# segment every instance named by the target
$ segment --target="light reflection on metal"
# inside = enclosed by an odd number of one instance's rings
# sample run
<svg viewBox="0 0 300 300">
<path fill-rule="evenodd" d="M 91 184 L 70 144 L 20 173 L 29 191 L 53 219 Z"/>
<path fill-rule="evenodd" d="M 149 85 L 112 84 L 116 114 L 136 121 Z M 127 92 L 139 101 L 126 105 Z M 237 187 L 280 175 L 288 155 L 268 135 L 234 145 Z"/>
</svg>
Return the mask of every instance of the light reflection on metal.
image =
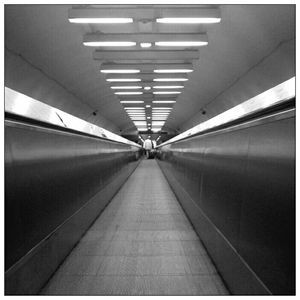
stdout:
<svg viewBox="0 0 300 300">
<path fill-rule="evenodd" d="M 204 122 L 199 124 L 192 128 L 180 134 L 160 145 L 161 146 L 178 141 L 185 138 L 202 132 L 212 128 L 220 126 L 246 116 L 250 114 L 255 113 L 267 108 L 291 99 L 295 97 L 295 77 L 293 77 L 288 80 L 258 95 L 228 110 Z"/>
<path fill-rule="evenodd" d="M 87 122 L 79 118 L 48 105 L 11 89 L 5 86 L 5 112 L 25 117 L 44 122 L 50 124 L 59 126 L 78 131 L 84 133 L 103 138 L 131 145 L 140 147 L 140 145 L 130 141 L 105 129 L 95 125 Z"/>
</svg>

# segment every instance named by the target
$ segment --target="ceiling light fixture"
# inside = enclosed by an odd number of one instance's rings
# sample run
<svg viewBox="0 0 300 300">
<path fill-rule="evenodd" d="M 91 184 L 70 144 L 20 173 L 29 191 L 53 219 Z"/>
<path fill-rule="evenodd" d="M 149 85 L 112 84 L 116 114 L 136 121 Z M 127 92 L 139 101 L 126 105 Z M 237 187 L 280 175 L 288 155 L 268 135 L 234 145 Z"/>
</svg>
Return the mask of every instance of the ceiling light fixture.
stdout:
<svg viewBox="0 0 300 300">
<path fill-rule="evenodd" d="M 103 69 L 99 71 L 102 73 L 121 73 L 119 74 L 126 73 L 140 73 L 140 70 L 134 69 Z"/>
<path fill-rule="evenodd" d="M 176 103 L 176 101 L 172 100 L 155 100 L 153 101 L 151 102 L 153 103 L 155 103 L 160 104 L 158 103 L 165 104 L 172 103 Z"/>
<path fill-rule="evenodd" d="M 193 70 L 191 69 L 156 69 L 155 68 L 154 73 L 186 73 L 193 72 Z"/>
<path fill-rule="evenodd" d="M 215 23 L 219 23 L 221 20 L 221 18 L 206 18 L 202 17 L 198 18 L 192 18 L 186 17 L 188 18 L 160 18 L 156 19 L 156 22 L 159 23 L 179 24 L 204 24 Z"/>
<path fill-rule="evenodd" d="M 153 80 L 153 81 L 158 82 L 171 82 L 182 81 L 186 81 L 189 79 L 187 78 L 156 78 L 154 79 Z"/>
<path fill-rule="evenodd" d="M 111 89 L 140 89 L 143 87 L 139 86 L 111 86 Z"/>
<path fill-rule="evenodd" d="M 145 89 L 143 90 L 150 90 L 152 88 L 148 86 L 147 86 L 143 88 Z"/>
<path fill-rule="evenodd" d="M 187 47 L 194 46 L 192 47 L 200 46 L 204 46 L 208 44 L 208 42 L 204 41 L 158 41 L 160 42 L 155 42 L 156 47 L 157 46 L 161 46 L 178 47 Z"/>
<path fill-rule="evenodd" d="M 144 101 L 138 100 L 130 100 L 132 101 L 127 100 L 129 101 L 125 100 L 124 101 L 120 101 L 120 103 L 124 103 L 124 104 L 128 103 L 126 104 L 132 104 L 130 103 L 135 104 L 140 103 L 144 103 Z"/>
<path fill-rule="evenodd" d="M 117 79 L 112 78 L 108 78 L 107 80 L 106 78 L 106 81 L 111 82 L 140 82 L 141 80 L 142 79 L 132 78 L 127 78 L 129 79 L 123 78 L 118 78 L 120 79 L 116 78 Z"/>
<path fill-rule="evenodd" d="M 106 24 L 117 24 L 132 23 L 134 19 L 130 18 L 69 18 L 69 22 L 72 23 L 87 23 Z"/>
<path fill-rule="evenodd" d="M 184 88 L 184 86 L 153 86 L 154 89 L 180 89 Z"/>
<path fill-rule="evenodd" d="M 182 92 L 178 91 L 155 91 L 157 92 L 153 92 L 153 94 L 179 94 Z"/>
<path fill-rule="evenodd" d="M 138 95 L 143 94 L 143 92 L 115 92 L 116 95 Z"/>
<path fill-rule="evenodd" d="M 86 46 L 93 47 L 128 47 L 135 46 L 136 44 L 136 42 L 122 41 L 93 41 L 89 42 L 84 42 L 82 43 Z"/>
<path fill-rule="evenodd" d="M 124 107 L 125 110 L 144 110 L 144 107 Z"/>
</svg>

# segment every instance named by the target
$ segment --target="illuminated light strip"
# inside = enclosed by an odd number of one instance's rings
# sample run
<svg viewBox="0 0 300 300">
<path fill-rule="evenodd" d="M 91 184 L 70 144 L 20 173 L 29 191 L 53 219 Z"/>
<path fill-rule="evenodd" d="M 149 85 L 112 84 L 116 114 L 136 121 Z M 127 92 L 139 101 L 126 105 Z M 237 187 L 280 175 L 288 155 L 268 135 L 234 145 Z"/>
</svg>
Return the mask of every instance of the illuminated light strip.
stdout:
<svg viewBox="0 0 300 300">
<path fill-rule="evenodd" d="M 143 110 L 146 108 L 142 107 L 124 107 L 125 110 Z"/>
<path fill-rule="evenodd" d="M 163 104 L 172 103 L 176 103 L 176 101 L 170 100 L 155 100 L 151 102 L 154 103 L 159 103 L 157 104 L 161 103 Z"/>
<path fill-rule="evenodd" d="M 117 24 L 132 23 L 134 19 L 130 18 L 69 18 L 69 22 L 72 23 L 85 23 L 104 24 Z"/>
<path fill-rule="evenodd" d="M 161 46 L 178 47 L 191 47 L 189 46 L 195 47 L 204 46 L 208 44 L 208 42 L 204 41 L 158 41 L 160 42 L 155 42 L 156 47 L 157 46 Z"/>
<path fill-rule="evenodd" d="M 101 69 L 100 72 L 103 73 L 110 73 L 115 74 L 113 73 L 120 74 L 129 74 L 140 73 L 140 70 L 134 69 Z"/>
<path fill-rule="evenodd" d="M 184 86 L 153 86 L 154 89 L 180 89 L 184 88 Z"/>
<path fill-rule="evenodd" d="M 133 103 L 131 104 L 144 103 L 144 101 L 138 100 L 130 100 L 132 101 L 128 100 L 122 100 L 124 101 L 120 101 L 120 103 L 128 104 Z"/>
<path fill-rule="evenodd" d="M 227 123 L 248 115 L 262 110 L 275 105 L 286 101 L 295 97 L 295 77 L 293 77 L 288 80 L 258 95 L 228 110 L 204 122 L 199 124 L 169 140 L 162 144 L 163 145 L 171 143 L 202 132 Z"/>
<path fill-rule="evenodd" d="M 153 92 L 153 94 L 179 94 L 182 92 L 178 91 L 157 91 Z"/>
<path fill-rule="evenodd" d="M 156 22 L 159 23 L 179 24 L 204 24 L 219 23 L 221 20 L 221 18 L 207 18 L 203 17 L 197 18 L 192 18 L 186 17 L 188 18 L 160 18 L 156 19 Z"/>
<path fill-rule="evenodd" d="M 155 73 L 186 73 L 193 72 L 193 70 L 191 69 L 156 69 L 152 71 Z"/>
<path fill-rule="evenodd" d="M 144 93 L 142 92 L 116 92 L 113 94 L 120 95 L 139 95 Z"/>
<path fill-rule="evenodd" d="M 140 89 L 143 87 L 139 86 L 111 86 L 111 89 Z"/>
<path fill-rule="evenodd" d="M 135 46 L 136 44 L 136 42 L 122 41 L 92 41 L 90 42 L 83 42 L 84 46 L 95 47 L 128 47 Z"/>
<path fill-rule="evenodd" d="M 127 78 L 129 79 L 123 78 L 115 78 L 117 79 L 112 78 L 108 78 L 107 80 L 106 78 L 106 81 L 111 82 L 140 82 L 141 80 L 142 79 L 134 78 Z"/>
<path fill-rule="evenodd" d="M 186 81 L 189 79 L 187 78 L 154 78 L 153 81 L 158 82 L 167 82 Z"/>
</svg>

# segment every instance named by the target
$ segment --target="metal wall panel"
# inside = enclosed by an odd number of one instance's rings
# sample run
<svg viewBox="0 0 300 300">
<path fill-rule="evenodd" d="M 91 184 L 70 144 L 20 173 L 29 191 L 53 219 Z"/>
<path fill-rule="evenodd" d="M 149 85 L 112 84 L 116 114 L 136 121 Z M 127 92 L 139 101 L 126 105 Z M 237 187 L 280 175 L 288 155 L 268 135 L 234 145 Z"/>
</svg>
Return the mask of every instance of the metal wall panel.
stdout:
<svg viewBox="0 0 300 300">
<path fill-rule="evenodd" d="M 82 207 L 95 195 L 108 185 L 123 168 L 135 162 L 138 156 L 139 148 L 124 144 L 57 130 L 6 120 L 5 125 L 5 269 L 7 270 L 56 228 L 66 221 L 69 217 Z"/>
<path fill-rule="evenodd" d="M 160 164 L 167 176 L 174 177 L 176 182 L 180 184 L 188 196 L 183 201 L 182 196 L 178 197 L 200 235 L 203 239 L 225 280 L 233 293 L 248 294 L 249 292 L 260 293 L 264 289 L 274 294 L 295 294 L 295 120 L 294 111 L 290 110 L 237 126 L 198 136 L 164 146 L 159 151 Z M 231 250 L 231 256 L 237 255 L 244 268 L 240 273 L 232 272 L 232 268 L 227 264 L 231 262 L 225 254 L 224 243 L 217 240 L 220 233 Z M 260 286 L 256 288 L 242 282 L 243 278 L 242 274 L 245 270 L 255 277 Z M 196 226 L 201 217 L 200 212 L 214 225 L 210 228 Z M 214 230 L 216 237 L 207 238 L 206 233 L 210 230 Z M 199 210 L 198 215 L 191 211 L 191 206 Z M 241 282 L 242 287 L 237 286 L 237 282 Z"/>
</svg>

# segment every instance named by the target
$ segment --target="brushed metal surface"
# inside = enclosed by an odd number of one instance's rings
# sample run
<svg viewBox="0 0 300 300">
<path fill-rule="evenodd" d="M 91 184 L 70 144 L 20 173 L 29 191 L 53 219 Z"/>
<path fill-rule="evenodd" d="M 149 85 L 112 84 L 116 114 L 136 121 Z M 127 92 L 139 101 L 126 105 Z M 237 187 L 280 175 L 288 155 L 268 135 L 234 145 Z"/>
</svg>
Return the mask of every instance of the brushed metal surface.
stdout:
<svg viewBox="0 0 300 300">
<path fill-rule="evenodd" d="M 140 147 L 139 145 L 107 130 L 94 124 L 88 122 L 63 111 L 32 98 L 24 94 L 18 92 L 7 87 L 5 87 L 5 112 L 12 114 L 17 115 L 50 124 L 87 134 L 98 137 L 131 145 L 134 147 Z"/>
<path fill-rule="evenodd" d="M 7 270 L 51 232 L 65 221 L 97 193 L 113 180 L 114 176 L 120 172 L 123 167 L 136 160 L 139 148 L 124 144 L 80 135 L 31 125 L 19 122 L 5 121 L 5 254 L 5 269 Z"/>
<path fill-rule="evenodd" d="M 164 162 L 160 165 L 170 171 L 199 208 L 225 238 L 236 253 L 244 260 L 244 264 L 248 266 L 273 294 L 295 294 L 295 116 L 294 112 L 288 112 L 268 117 L 242 125 L 198 136 L 161 147 L 159 157 Z M 227 260 L 218 239 L 207 242 L 207 247 L 217 248 L 211 254 L 229 287 L 234 287 L 234 281 L 241 281 L 241 274 L 230 271 L 230 267 L 226 266 Z M 199 236 L 207 228 L 200 228 L 198 232 Z"/>
</svg>

